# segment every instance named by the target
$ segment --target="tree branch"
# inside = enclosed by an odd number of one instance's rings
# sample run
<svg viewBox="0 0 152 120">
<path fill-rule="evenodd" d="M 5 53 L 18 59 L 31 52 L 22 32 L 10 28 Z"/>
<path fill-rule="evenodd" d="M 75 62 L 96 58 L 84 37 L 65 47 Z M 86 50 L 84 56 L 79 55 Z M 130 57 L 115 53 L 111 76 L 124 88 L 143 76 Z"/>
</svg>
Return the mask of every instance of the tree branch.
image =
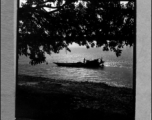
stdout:
<svg viewBox="0 0 152 120">
<path fill-rule="evenodd" d="M 49 12 L 47 11 L 48 13 L 52 13 L 60 10 L 65 6 L 71 3 L 67 3 L 67 2 L 61 6 L 58 7 L 54 7 L 50 5 L 39 5 L 35 7 L 32 7 L 35 9 L 44 8 L 44 7 L 53 9 L 57 9 Z M 48 2 L 48 1 L 47 0 L 47 2 Z"/>
<path fill-rule="evenodd" d="M 48 0 L 44 2 L 40 2 L 39 4 L 44 4 L 52 1 Z"/>
</svg>

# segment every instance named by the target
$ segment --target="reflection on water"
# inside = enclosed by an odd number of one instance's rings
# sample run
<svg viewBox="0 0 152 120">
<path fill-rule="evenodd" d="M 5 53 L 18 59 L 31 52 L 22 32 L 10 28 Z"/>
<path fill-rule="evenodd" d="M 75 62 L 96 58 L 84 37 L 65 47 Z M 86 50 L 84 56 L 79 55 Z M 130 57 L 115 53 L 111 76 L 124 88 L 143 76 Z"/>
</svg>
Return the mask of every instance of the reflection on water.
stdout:
<svg viewBox="0 0 152 120">
<path fill-rule="evenodd" d="M 29 65 L 25 57 L 21 58 L 19 62 L 19 68 L 18 70 L 19 74 L 23 74 L 37 76 L 41 76 L 54 79 L 66 80 L 77 81 L 81 81 L 100 82 L 104 82 L 111 85 L 117 86 L 132 87 L 133 75 L 133 68 L 132 70 L 133 63 L 132 48 L 126 48 L 123 53 L 122 56 L 117 58 L 114 53 L 110 52 L 101 52 L 101 50 L 97 49 L 92 50 L 94 49 L 89 50 L 82 48 L 84 49 L 78 49 L 74 48 L 71 53 L 66 54 L 63 50 L 60 54 L 52 54 L 51 57 L 47 56 L 48 65 L 44 64 L 42 64 L 34 66 Z M 53 62 L 76 62 L 83 61 L 83 58 L 90 59 L 100 58 L 102 56 L 102 57 L 105 61 L 105 67 L 103 68 L 93 68 L 95 69 L 87 68 L 80 68 L 60 67 L 56 66 Z"/>
</svg>

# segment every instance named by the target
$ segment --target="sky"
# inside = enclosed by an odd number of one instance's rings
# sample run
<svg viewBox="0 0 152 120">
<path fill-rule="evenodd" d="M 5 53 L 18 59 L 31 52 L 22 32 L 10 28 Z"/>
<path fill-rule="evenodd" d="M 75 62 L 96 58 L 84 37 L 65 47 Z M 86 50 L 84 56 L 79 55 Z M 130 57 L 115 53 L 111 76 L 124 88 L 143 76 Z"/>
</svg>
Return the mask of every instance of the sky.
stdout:
<svg viewBox="0 0 152 120">
<path fill-rule="evenodd" d="M 74 43 L 70 45 L 69 44 L 69 48 L 75 48 L 80 47 L 78 44 Z M 82 47 L 82 46 L 81 45 L 81 47 Z M 83 45 L 83 47 L 84 47 L 84 46 Z"/>
<path fill-rule="evenodd" d="M 127 2 L 128 1 L 121 1 L 120 3 L 125 5 Z M 23 3 L 27 0 L 19 0 L 20 2 L 20 7 L 22 2 Z"/>
</svg>

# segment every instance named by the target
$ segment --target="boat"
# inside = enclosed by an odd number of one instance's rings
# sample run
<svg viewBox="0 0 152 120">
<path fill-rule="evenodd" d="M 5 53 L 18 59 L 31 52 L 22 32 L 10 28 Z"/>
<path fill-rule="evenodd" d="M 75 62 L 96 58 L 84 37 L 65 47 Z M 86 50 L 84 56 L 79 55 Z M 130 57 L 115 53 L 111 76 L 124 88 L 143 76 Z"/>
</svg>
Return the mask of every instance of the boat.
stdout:
<svg viewBox="0 0 152 120">
<path fill-rule="evenodd" d="M 92 68 L 97 68 L 105 66 L 104 65 L 104 61 L 102 60 L 101 59 L 99 63 L 99 59 L 94 59 L 96 60 L 87 60 L 84 62 L 70 63 L 61 63 L 55 62 L 53 63 L 59 66 L 66 67 L 79 67 Z"/>
</svg>

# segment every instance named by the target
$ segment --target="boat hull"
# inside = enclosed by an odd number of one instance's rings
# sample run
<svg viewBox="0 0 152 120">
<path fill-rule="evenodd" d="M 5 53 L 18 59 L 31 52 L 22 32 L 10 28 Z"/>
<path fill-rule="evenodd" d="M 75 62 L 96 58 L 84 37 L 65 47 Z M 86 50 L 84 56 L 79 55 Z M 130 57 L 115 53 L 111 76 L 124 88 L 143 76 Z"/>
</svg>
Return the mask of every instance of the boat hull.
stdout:
<svg viewBox="0 0 152 120">
<path fill-rule="evenodd" d="M 92 68 L 96 68 L 103 67 L 103 65 L 95 64 L 97 65 L 93 64 L 89 64 L 79 63 L 55 63 L 56 65 L 64 67 L 79 67 Z"/>
</svg>

